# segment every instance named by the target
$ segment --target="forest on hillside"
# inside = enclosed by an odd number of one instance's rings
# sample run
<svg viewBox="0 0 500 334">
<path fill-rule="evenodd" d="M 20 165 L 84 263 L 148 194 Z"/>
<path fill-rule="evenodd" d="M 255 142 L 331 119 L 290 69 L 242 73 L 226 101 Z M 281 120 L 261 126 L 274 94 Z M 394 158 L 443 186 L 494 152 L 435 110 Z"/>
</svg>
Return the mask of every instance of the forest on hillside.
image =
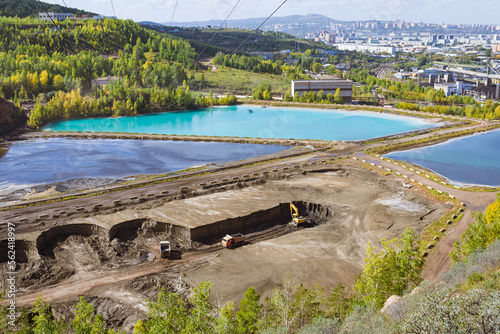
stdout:
<svg viewBox="0 0 500 334">
<path fill-rule="evenodd" d="M 7 17 L 17 17 L 21 18 L 32 17 L 38 17 L 38 13 L 44 11 L 45 8 L 48 12 L 67 13 L 71 13 L 76 15 L 80 15 L 87 14 L 97 15 L 97 14 L 74 8 L 62 6 L 57 4 L 50 4 L 42 1 L 43 8 L 37 0 L 0 0 L 0 15 Z"/>
<path fill-rule="evenodd" d="M 56 119 L 79 117 L 125 115 L 175 109 L 193 108 L 220 103 L 235 103 L 235 98 L 217 99 L 212 97 L 192 96 L 190 86 L 197 86 L 195 59 L 198 55 L 188 42 L 172 36 L 145 29 L 131 21 L 108 19 L 101 20 L 65 21 L 58 23 L 57 29 L 49 22 L 29 18 L 23 19 L 2 17 L 0 23 L 0 95 L 18 104 L 25 100 L 37 101 L 27 124 L 34 128 Z M 97 77 L 111 77 L 110 82 L 102 89 L 95 83 Z M 91 93 L 83 94 L 83 90 Z"/>
</svg>

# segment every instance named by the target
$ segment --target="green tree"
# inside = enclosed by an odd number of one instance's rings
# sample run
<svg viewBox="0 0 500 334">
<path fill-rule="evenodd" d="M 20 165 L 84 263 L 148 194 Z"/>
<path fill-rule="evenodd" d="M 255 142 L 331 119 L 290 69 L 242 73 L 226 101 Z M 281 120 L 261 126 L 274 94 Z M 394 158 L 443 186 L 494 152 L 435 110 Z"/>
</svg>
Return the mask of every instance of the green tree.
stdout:
<svg viewBox="0 0 500 334">
<path fill-rule="evenodd" d="M 34 304 L 33 307 L 33 315 L 34 313 L 33 322 L 33 330 L 32 328 L 34 334 L 57 334 L 62 332 L 62 324 L 55 321 L 51 312 L 49 304 L 44 301 L 41 295 Z"/>
<path fill-rule="evenodd" d="M 235 306 L 233 302 L 227 302 L 219 311 L 218 318 L 216 322 L 214 332 L 218 334 L 238 334 L 238 324 L 234 312 Z"/>
<path fill-rule="evenodd" d="M 40 74 L 40 84 L 42 91 L 48 91 L 49 89 L 49 76 L 47 70 L 43 70 Z"/>
<path fill-rule="evenodd" d="M 500 238 L 500 195 L 497 195 L 496 201 L 488 206 L 485 213 L 477 212 L 473 213 L 474 221 L 461 237 L 461 243 L 456 242 L 454 246 L 454 251 L 449 255 L 453 260 L 457 262 L 465 259 L 472 253 L 479 249 L 487 249 L 496 239 Z"/>
<path fill-rule="evenodd" d="M 270 328 L 281 330 L 285 333 L 288 333 L 298 329 L 319 313 L 319 306 L 318 297 L 322 291 L 304 288 L 302 285 L 296 286 L 288 276 L 283 282 L 281 287 L 275 289 L 272 298 L 268 300 L 264 325 Z"/>
<path fill-rule="evenodd" d="M 425 55 L 420 55 L 417 59 L 418 68 L 419 67 L 425 66 L 428 62 L 428 57 Z"/>
<path fill-rule="evenodd" d="M 495 118 L 498 119 L 500 118 L 500 105 L 496 107 L 495 112 Z"/>
<path fill-rule="evenodd" d="M 255 333 L 257 330 L 257 323 L 261 316 L 262 305 L 260 303 L 260 296 L 253 287 L 249 287 L 245 293 L 244 298 L 240 301 L 239 310 L 236 314 L 238 325 L 238 333 Z"/>
<path fill-rule="evenodd" d="M 337 287 L 333 290 L 331 295 L 326 300 L 326 304 L 328 308 L 327 313 L 328 317 L 338 319 L 341 323 L 347 315 L 352 303 L 352 298 L 348 297 L 347 293 L 344 286 L 340 283 L 338 283 Z"/>
<path fill-rule="evenodd" d="M 136 326 L 138 327 L 133 329 L 135 334 L 141 334 L 145 329 L 150 333 L 182 333 L 186 327 L 188 320 L 188 312 L 186 303 L 180 299 L 176 293 L 167 292 L 165 288 L 161 288 L 158 294 L 158 298 L 156 302 L 149 300 L 147 305 L 148 309 L 148 320 L 144 326 Z"/>
<path fill-rule="evenodd" d="M 103 333 L 107 333 L 107 327 L 103 318 L 102 315 L 97 314 L 94 308 L 91 303 L 86 302 L 82 295 L 79 301 L 75 308 L 75 318 L 71 324 L 75 334 L 84 334 Z"/>
<path fill-rule="evenodd" d="M 395 238 L 389 241 L 382 239 L 382 249 L 378 252 L 368 242 L 365 258 L 365 263 L 361 276 L 357 278 L 354 288 L 355 293 L 362 304 L 375 308 L 380 308 L 390 295 L 401 295 L 408 287 L 415 286 L 420 282 L 420 275 L 423 265 L 423 260 L 418 251 L 419 247 L 415 232 L 408 228 L 399 238 Z"/>
<path fill-rule="evenodd" d="M 424 302 L 419 304 L 419 308 L 404 318 L 400 326 L 401 333 L 500 333 L 500 292 L 496 290 L 490 292 L 479 289 L 474 289 L 458 294 L 450 289 L 441 289 L 427 294 Z"/>
<path fill-rule="evenodd" d="M 320 73 L 322 69 L 321 63 L 319 63 L 315 62 L 314 64 L 313 62 L 312 68 L 313 72 L 318 73 Z"/>
<path fill-rule="evenodd" d="M 150 333 L 148 328 L 145 323 L 141 320 L 137 320 L 139 321 L 135 324 L 134 325 L 134 329 L 133 333 L 136 334 L 148 334 Z"/>
<path fill-rule="evenodd" d="M 207 281 L 208 282 L 201 282 L 198 286 L 193 289 L 193 293 L 190 301 L 194 306 L 191 310 L 185 330 L 188 333 L 196 334 L 197 333 L 213 333 L 213 328 L 214 318 L 212 313 L 213 309 L 211 302 L 211 283 Z"/>
<path fill-rule="evenodd" d="M 301 327 L 297 334 L 333 334 L 340 333 L 341 324 L 338 319 L 332 319 L 320 317 L 314 319 L 309 325 Z"/>
<path fill-rule="evenodd" d="M 55 76 L 53 80 L 53 85 L 55 90 L 64 90 L 65 87 L 64 82 L 64 78 L 60 75 L 59 74 Z"/>
<path fill-rule="evenodd" d="M 340 92 L 340 88 L 337 88 L 337 89 L 333 97 L 335 103 L 338 104 L 343 104 L 343 97 Z"/>
<path fill-rule="evenodd" d="M 253 90 L 253 98 L 257 100 L 271 100 L 272 98 L 272 90 L 271 85 L 267 82 L 261 82 L 259 86 L 254 89 Z"/>
</svg>

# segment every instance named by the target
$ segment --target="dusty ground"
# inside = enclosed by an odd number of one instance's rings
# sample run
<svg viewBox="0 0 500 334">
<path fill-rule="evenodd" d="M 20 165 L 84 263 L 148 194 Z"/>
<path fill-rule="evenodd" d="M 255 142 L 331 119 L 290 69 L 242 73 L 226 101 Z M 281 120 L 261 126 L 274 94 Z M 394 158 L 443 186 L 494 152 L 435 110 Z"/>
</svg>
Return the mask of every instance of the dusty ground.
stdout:
<svg viewBox="0 0 500 334">
<path fill-rule="evenodd" d="M 368 241 L 377 245 L 382 237 L 389 238 L 396 236 L 408 226 L 420 230 L 444 213 L 444 208 L 403 189 L 401 182 L 380 179 L 366 172 L 352 170 L 348 171 L 340 171 L 297 177 L 285 182 L 274 182 L 252 189 L 257 197 L 270 194 L 272 198 L 287 197 L 295 200 L 307 198 L 309 202 L 317 203 L 330 208 L 334 214 L 328 221 L 315 227 L 300 230 L 278 238 L 263 241 L 228 252 L 221 253 L 200 267 L 185 272 L 187 281 L 195 283 L 206 280 L 214 282 L 214 288 L 224 295 L 225 299 L 239 302 L 248 286 L 254 286 L 260 294 L 268 296 L 275 285 L 279 284 L 289 273 L 296 281 L 311 285 L 318 283 L 330 289 L 340 282 L 345 286 L 352 286 L 355 275 L 360 273 L 366 245 Z"/>
<path fill-rule="evenodd" d="M 446 212 L 449 206 L 423 197 L 417 187 L 410 189 L 403 187 L 404 178 L 393 175 L 383 176 L 360 168 L 360 161 L 348 165 L 333 163 L 311 166 L 311 162 L 331 160 L 331 152 L 316 152 L 281 160 L 247 166 L 236 165 L 188 178 L 115 191 L 101 195 L 74 199 L 0 212 L 0 221 L 16 223 L 16 233 L 20 243 L 16 246 L 23 258 L 18 269 L 18 306 L 30 306 L 42 292 L 58 315 L 70 319 L 79 295 L 84 294 L 113 327 L 122 326 L 130 331 L 131 325 L 145 316 L 145 298 L 154 298 L 160 286 L 187 296 L 189 286 L 208 280 L 214 283 L 214 291 L 227 300 L 238 302 L 251 284 L 265 296 L 289 273 L 298 282 L 308 285 L 320 283 L 328 289 L 340 282 L 349 287 L 361 270 L 365 246 L 368 241 L 377 244 L 382 237 L 389 238 L 398 235 L 407 225 L 419 231 Z M 481 209 L 494 200 L 495 193 L 473 193 L 452 189 L 374 157 L 369 158 L 387 167 L 455 196 L 473 210 Z M 449 265 L 448 250 L 470 222 L 470 213 L 466 211 L 466 218 L 446 235 L 427 259 L 428 266 L 422 275 L 433 279 Z M 214 242 L 235 226 L 241 226 L 250 239 L 245 246 L 234 250 L 226 250 Z M 314 222 L 311 227 L 296 229 L 287 225 L 289 214 L 286 206 L 290 200 L 299 203 L 301 212 Z M 174 260 L 160 259 L 157 248 L 158 240 L 173 240 L 175 247 Z M 339 155 L 360 153 L 366 146 L 342 143 L 335 153 Z M 0 233 L 6 232 L 6 224 L 0 222 Z M 386 144 L 380 142 L 367 145 L 371 147 Z M 0 270 L 5 273 L 6 267 L 3 261 Z M 41 239 L 42 231 L 50 231 Z M 181 187 L 189 187 L 186 193 Z"/>
<path fill-rule="evenodd" d="M 249 286 L 253 286 L 266 297 L 288 274 L 297 281 L 311 286 L 318 283 L 329 289 L 340 283 L 351 287 L 355 276 L 361 272 L 365 247 L 368 241 L 377 245 L 382 237 L 390 238 L 399 234 L 408 226 L 420 231 L 447 211 L 447 206 L 422 197 L 415 191 L 404 188 L 401 180 L 392 175 L 384 176 L 357 167 L 329 164 L 314 171 L 299 173 L 287 178 L 271 180 L 259 185 L 172 201 L 142 209 L 134 208 L 112 213 L 66 219 L 65 227 L 91 225 L 90 236 L 81 231 L 51 239 L 38 248 L 41 257 L 22 264 L 17 274 L 20 291 L 17 300 L 18 305 L 29 305 L 42 293 L 60 315 L 69 318 L 80 294 L 85 294 L 107 318 L 110 324 L 128 328 L 139 319 L 145 317 L 145 298 L 154 297 L 159 287 L 164 287 L 185 294 L 186 288 L 206 280 L 212 281 L 214 292 L 223 296 L 224 301 L 230 300 L 238 303 Z M 213 242 L 226 232 L 223 228 L 233 228 L 239 224 L 250 237 L 246 246 L 232 250 L 227 250 Z M 296 229 L 288 225 L 290 218 L 287 205 L 290 200 L 300 204 L 301 212 L 312 220 L 310 227 Z M 170 239 L 176 246 L 175 259 L 167 260 L 158 258 L 157 246 L 159 239 Z M 189 244 L 184 236 L 187 229 L 199 231 L 199 240 Z M 28 231 L 17 238 L 34 239 L 40 232 Z M 115 225 L 123 221 L 119 233 L 109 232 Z M 172 226 L 180 226 L 184 230 L 174 231 Z M 201 229 L 206 225 L 211 227 L 206 231 Z M 158 228 L 165 223 L 166 229 Z"/>
</svg>

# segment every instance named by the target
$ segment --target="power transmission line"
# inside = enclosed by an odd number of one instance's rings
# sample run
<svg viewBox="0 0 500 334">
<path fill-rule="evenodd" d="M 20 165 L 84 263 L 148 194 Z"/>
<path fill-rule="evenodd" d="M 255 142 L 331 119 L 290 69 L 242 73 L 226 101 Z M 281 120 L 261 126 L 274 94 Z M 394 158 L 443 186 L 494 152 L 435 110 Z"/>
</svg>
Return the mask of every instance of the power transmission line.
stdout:
<svg viewBox="0 0 500 334">
<path fill-rule="evenodd" d="M 198 55 L 194 61 L 195 63 L 194 65 L 196 66 L 196 62 L 200 59 L 202 55 L 205 51 L 211 44 L 213 40 L 217 35 L 217 33 L 214 33 L 210 40 L 208 42 L 203 49 Z M 229 13 L 226 17 L 222 24 L 222 25 L 228 20 L 230 16 L 234 11 L 240 2 L 242 0 L 238 0 Z M 184 73 L 181 77 L 180 79 L 176 80 L 175 81 L 179 82 L 185 78 L 186 77 L 186 73 Z"/>
<path fill-rule="evenodd" d="M 47 16 L 53 24 L 61 36 L 64 41 L 65 39 L 67 43 L 70 48 L 73 52 L 74 54 L 83 66 L 85 70 L 86 70 L 88 74 L 88 78 L 89 78 L 91 82 L 93 81 L 101 88 L 97 81 L 96 80 L 92 78 L 92 74 L 91 70 L 89 70 L 85 64 L 78 55 L 71 42 L 67 40 L 60 29 L 59 25 L 56 24 L 52 16 L 50 15 L 49 14 L 47 10 L 43 4 L 40 0 L 37 0 L 40 5 L 47 15 Z"/>
<path fill-rule="evenodd" d="M 217 33 L 214 33 L 214 34 L 210 40 L 209 40 L 207 44 L 201 52 L 196 59 L 196 61 L 200 58 L 203 53 L 211 43 L 213 40 L 217 35 Z M 238 0 L 236 4 L 235 4 L 230 12 L 226 17 L 224 21 L 221 23 L 221 27 L 226 23 L 229 17 L 233 12 L 236 8 L 238 4 L 239 4 L 241 0 Z"/>
<path fill-rule="evenodd" d="M 231 56 L 235 53 L 236 53 L 239 48 L 246 42 L 274 15 L 288 0 L 284 0 L 263 22 L 239 45 L 228 55 L 221 65 L 224 65 L 230 57 Z M 181 97 L 180 99 L 173 103 L 165 107 L 161 107 L 161 109 L 165 109 L 169 108 L 174 105 L 179 103 L 184 97 Z M 212 72 L 205 77 L 203 81 L 199 83 L 196 89 L 199 89 L 203 83 L 209 77 L 214 73 Z M 240 2 L 238 1 L 237 5 Z"/>
<path fill-rule="evenodd" d="M 111 4 L 113 13 L 113 16 L 116 17 L 115 11 L 114 7 L 113 0 L 111 0 Z"/>
<path fill-rule="evenodd" d="M 176 1 L 172 15 L 171 20 L 169 26 L 172 26 L 172 24 L 175 13 L 178 2 L 178 0 L 176 0 Z"/>
</svg>

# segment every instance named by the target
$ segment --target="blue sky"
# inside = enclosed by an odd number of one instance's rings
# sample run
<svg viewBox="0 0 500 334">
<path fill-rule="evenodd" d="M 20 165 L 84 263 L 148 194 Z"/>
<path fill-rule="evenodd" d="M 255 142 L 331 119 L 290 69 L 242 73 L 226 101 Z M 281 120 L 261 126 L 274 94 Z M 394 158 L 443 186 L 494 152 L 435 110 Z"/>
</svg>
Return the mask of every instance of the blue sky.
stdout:
<svg viewBox="0 0 500 334">
<path fill-rule="evenodd" d="M 414 22 L 485 24 L 491 24 L 500 25 L 500 0 L 494 0 L 340 0 L 289 0 L 274 16 L 282 16 L 298 14 L 322 14 L 333 19 L 344 20 L 369 20 L 373 19 L 392 20 L 401 19 Z M 131 19 L 138 21 L 170 22 L 175 6 L 176 0 L 113 0 L 116 16 L 123 19 Z M 238 0 L 178 0 L 177 7 L 173 20 L 179 22 L 199 21 L 213 19 L 222 20 L 226 17 Z M 284 0 L 241 0 L 229 19 L 267 17 Z M 69 7 L 75 7 L 107 15 L 113 15 L 111 0 L 64 0 Z M 63 5 L 63 0 L 44 0 L 48 2 Z"/>
</svg>

